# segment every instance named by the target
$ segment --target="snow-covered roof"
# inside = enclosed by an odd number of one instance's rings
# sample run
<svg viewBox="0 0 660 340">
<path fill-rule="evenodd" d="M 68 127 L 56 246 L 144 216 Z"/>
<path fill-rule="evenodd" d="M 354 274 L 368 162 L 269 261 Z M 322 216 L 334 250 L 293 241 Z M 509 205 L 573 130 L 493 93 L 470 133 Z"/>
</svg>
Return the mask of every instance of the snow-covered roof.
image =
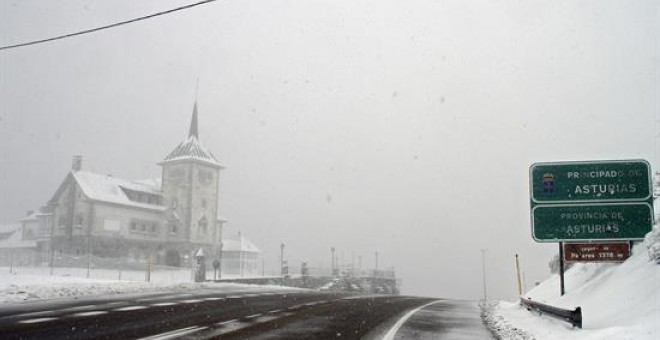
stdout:
<svg viewBox="0 0 660 340">
<path fill-rule="evenodd" d="M 74 178 L 82 190 L 85 196 L 93 200 L 149 209 L 160 210 L 165 210 L 165 207 L 160 205 L 134 201 L 130 200 L 122 188 L 161 197 L 162 193 L 159 187 L 153 186 L 157 181 L 154 180 L 150 185 L 142 181 L 140 182 L 126 180 L 110 176 L 84 171 L 72 172 Z"/>
<path fill-rule="evenodd" d="M 226 239 L 222 239 L 223 245 L 223 251 L 233 251 L 252 252 L 256 252 L 256 253 L 260 252 L 259 248 L 239 233 L 239 234 L 233 237 Z"/>
<path fill-rule="evenodd" d="M 20 220 L 21 221 L 35 221 L 39 219 L 37 217 L 39 213 L 37 212 L 33 212 L 28 215 Z"/>
<path fill-rule="evenodd" d="M 162 187 L 162 179 L 160 178 L 152 178 L 150 179 L 135 180 L 131 182 L 133 183 L 151 188 L 154 191 L 160 192 L 160 191 Z M 137 190 L 140 191 L 142 190 Z"/>
<path fill-rule="evenodd" d="M 221 166 L 217 159 L 213 155 L 198 139 L 196 136 L 190 136 L 178 145 L 170 154 L 166 156 L 163 162 L 167 162 L 181 160 L 195 160 L 215 166 Z"/>
<path fill-rule="evenodd" d="M 22 235 L 21 224 L 12 224 L 0 226 L 0 248 L 36 248 L 36 241 L 32 240 L 23 240 Z"/>
<path fill-rule="evenodd" d="M 182 142 L 177 145 L 173 151 L 169 153 L 161 163 L 183 160 L 193 160 L 202 162 L 217 167 L 221 167 L 221 165 L 212 153 L 200 142 L 198 134 L 198 122 L 197 103 L 195 103 L 193 110 L 193 114 L 189 133 L 188 137 Z"/>
</svg>

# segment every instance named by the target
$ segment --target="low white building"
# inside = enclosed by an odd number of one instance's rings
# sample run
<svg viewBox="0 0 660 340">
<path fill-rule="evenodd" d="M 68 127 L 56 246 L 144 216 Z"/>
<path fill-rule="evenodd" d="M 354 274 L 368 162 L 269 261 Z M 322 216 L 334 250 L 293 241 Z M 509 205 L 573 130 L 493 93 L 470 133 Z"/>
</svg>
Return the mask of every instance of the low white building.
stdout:
<svg viewBox="0 0 660 340">
<path fill-rule="evenodd" d="M 260 249 L 247 239 L 239 232 L 233 236 L 222 240 L 223 244 L 221 267 L 222 273 L 229 276 L 246 277 L 260 276 L 259 267 L 259 257 Z"/>
</svg>

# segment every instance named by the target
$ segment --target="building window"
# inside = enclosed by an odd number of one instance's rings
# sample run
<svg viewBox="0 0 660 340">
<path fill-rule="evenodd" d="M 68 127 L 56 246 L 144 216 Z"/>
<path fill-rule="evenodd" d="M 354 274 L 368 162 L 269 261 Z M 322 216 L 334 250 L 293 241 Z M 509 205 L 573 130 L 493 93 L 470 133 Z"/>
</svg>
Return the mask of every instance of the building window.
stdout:
<svg viewBox="0 0 660 340">
<path fill-rule="evenodd" d="M 173 234 L 177 234 L 178 231 L 178 227 L 176 223 L 172 223 L 170 227 L 170 233 Z"/>
<path fill-rule="evenodd" d="M 151 234 L 157 234 L 159 230 L 159 224 L 157 221 L 153 221 L 137 219 L 132 219 L 130 222 L 130 231 L 134 233 Z"/>
<path fill-rule="evenodd" d="M 202 235 L 206 235 L 208 223 L 206 217 L 204 216 L 198 221 L 199 233 Z"/>
<path fill-rule="evenodd" d="M 75 227 L 79 228 L 83 228 L 82 227 L 84 221 L 84 218 L 83 218 L 82 214 L 77 214 L 75 218 Z"/>
</svg>

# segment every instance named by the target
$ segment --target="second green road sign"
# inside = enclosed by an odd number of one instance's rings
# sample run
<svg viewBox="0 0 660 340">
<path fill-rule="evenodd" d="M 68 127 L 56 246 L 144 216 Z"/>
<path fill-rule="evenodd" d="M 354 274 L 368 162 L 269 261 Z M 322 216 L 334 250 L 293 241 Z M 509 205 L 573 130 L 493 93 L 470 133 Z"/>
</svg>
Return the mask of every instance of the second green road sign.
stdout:
<svg viewBox="0 0 660 340">
<path fill-rule="evenodd" d="M 626 240 L 643 238 L 651 229 L 653 218 L 652 207 L 647 203 L 622 203 L 618 204 L 588 204 L 566 205 L 539 205 L 533 208 L 533 238 L 540 242 L 579 241 L 600 240 Z"/>
<path fill-rule="evenodd" d="M 621 161 L 565 162 L 549 163 L 535 163 L 530 168 L 530 193 L 532 213 L 532 237 L 539 242 L 589 241 L 596 240 L 625 240 L 642 239 L 646 233 L 652 230 L 653 218 L 651 180 L 649 163 L 643 160 Z"/>
</svg>

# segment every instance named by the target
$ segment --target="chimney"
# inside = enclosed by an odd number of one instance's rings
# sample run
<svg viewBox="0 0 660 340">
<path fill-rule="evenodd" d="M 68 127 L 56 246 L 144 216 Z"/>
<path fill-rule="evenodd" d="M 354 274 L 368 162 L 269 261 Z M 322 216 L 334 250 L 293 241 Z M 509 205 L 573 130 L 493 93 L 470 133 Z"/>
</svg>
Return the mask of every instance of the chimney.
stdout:
<svg viewBox="0 0 660 340">
<path fill-rule="evenodd" d="M 72 161 L 72 172 L 76 172 L 81 170 L 82 168 L 82 155 L 74 155 Z"/>
</svg>

